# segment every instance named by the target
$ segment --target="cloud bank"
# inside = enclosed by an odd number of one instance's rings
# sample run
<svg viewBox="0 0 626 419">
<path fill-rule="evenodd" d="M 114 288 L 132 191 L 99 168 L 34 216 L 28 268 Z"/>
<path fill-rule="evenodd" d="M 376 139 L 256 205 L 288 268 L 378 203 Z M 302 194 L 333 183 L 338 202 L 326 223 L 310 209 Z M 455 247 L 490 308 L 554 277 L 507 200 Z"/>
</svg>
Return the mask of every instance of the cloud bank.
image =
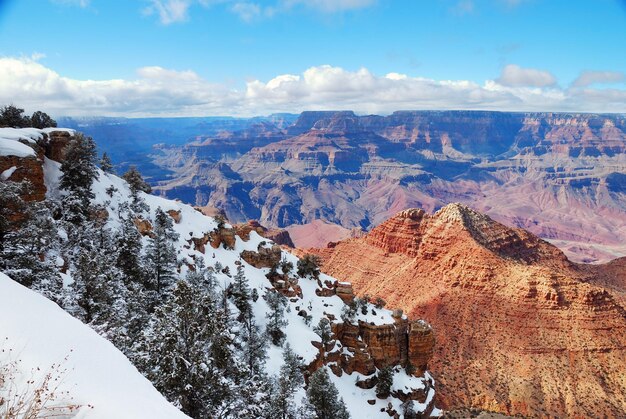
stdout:
<svg viewBox="0 0 626 419">
<path fill-rule="evenodd" d="M 252 80 L 237 88 L 208 81 L 192 71 L 179 71 L 155 66 L 139 68 L 135 79 L 81 80 L 65 77 L 32 58 L 0 57 L 0 104 L 13 103 L 29 110 L 41 109 L 56 115 L 169 116 L 232 115 L 247 116 L 281 112 L 296 112 L 319 109 L 349 109 L 361 113 L 389 113 L 401 109 L 469 109 L 522 111 L 626 112 L 626 89 L 593 89 L 589 84 L 599 78 L 582 75 L 583 81 L 570 88 L 560 88 L 549 73 L 534 69 L 506 66 L 499 78 L 481 83 L 464 80 L 438 80 L 395 73 L 377 75 L 364 68 L 354 71 L 327 65 L 312 67 L 299 74 L 283 74 L 266 81 Z"/>
</svg>

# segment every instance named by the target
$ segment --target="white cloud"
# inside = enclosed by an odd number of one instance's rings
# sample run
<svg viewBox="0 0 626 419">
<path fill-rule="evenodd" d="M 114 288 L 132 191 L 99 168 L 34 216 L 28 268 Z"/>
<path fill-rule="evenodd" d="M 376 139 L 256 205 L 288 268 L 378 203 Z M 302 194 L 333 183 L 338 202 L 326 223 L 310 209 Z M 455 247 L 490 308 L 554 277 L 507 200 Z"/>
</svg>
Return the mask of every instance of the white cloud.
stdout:
<svg viewBox="0 0 626 419">
<path fill-rule="evenodd" d="M 244 22 L 250 22 L 258 17 L 262 14 L 262 10 L 261 6 L 255 3 L 243 2 L 237 2 L 232 6 L 231 10 L 241 18 Z"/>
<path fill-rule="evenodd" d="M 512 87 L 546 87 L 556 84 L 556 78 L 550 73 L 546 71 L 529 68 L 524 68 L 513 64 L 509 64 L 503 68 L 501 75 L 497 80 L 500 85 Z"/>
<path fill-rule="evenodd" d="M 90 0 L 52 0 L 54 4 L 55 3 L 63 5 L 77 6 L 82 8 L 86 8 L 90 4 Z"/>
<path fill-rule="evenodd" d="M 192 0 L 151 0 L 151 5 L 143 10 L 146 15 L 158 14 L 161 24 L 168 25 L 174 23 L 187 21 L 188 17 L 188 10 L 192 4 Z"/>
<path fill-rule="evenodd" d="M 282 0 L 283 5 L 287 7 L 292 7 L 296 5 L 302 5 L 325 12 L 331 13 L 364 8 L 371 6 L 376 3 L 377 0 Z"/>
<path fill-rule="evenodd" d="M 364 68 L 353 71 L 327 65 L 312 67 L 299 74 L 281 74 L 267 81 L 251 80 L 240 89 L 207 81 L 191 70 L 179 71 L 156 66 L 139 68 L 135 79 L 83 80 L 64 77 L 41 63 L 28 58 L 5 58 L 0 59 L 0 103 L 14 103 L 31 111 L 41 109 L 56 115 L 160 116 L 234 115 L 248 116 L 277 112 L 295 112 L 319 109 L 349 109 L 361 113 L 388 113 L 401 109 L 472 109 L 526 111 L 561 111 L 626 112 L 626 90 L 582 88 L 578 89 L 562 89 L 556 86 L 532 87 L 507 85 L 491 79 L 481 83 L 464 80 L 438 80 L 395 73 L 379 76 Z"/>
<path fill-rule="evenodd" d="M 626 76 L 623 72 L 603 71 L 583 71 L 579 76 L 572 84 L 573 87 L 585 87 L 589 86 L 593 84 L 603 84 L 618 83 L 626 81 Z"/>
</svg>

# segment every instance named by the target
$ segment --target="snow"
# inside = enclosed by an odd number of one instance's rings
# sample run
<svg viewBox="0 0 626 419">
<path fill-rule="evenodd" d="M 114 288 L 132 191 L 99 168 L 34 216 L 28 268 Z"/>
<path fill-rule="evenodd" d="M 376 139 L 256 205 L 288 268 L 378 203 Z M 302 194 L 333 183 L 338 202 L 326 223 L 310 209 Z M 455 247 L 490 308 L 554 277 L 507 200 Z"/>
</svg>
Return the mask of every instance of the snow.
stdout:
<svg viewBox="0 0 626 419">
<path fill-rule="evenodd" d="M 43 129 L 29 128 L 0 128 L 0 156 L 12 156 L 23 157 L 36 156 L 35 151 L 23 142 L 34 144 L 38 140 L 52 132 L 57 131 L 69 132 L 72 135 L 75 131 L 71 129 L 61 128 L 47 128 Z"/>
<path fill-rule="evenodd" d="M 113 418 L 144 418 L 149 419 L 187 417 L 164 399 L 147 379 L 143 377 L 120 351 L 90 328 L 72 317 L 52 302 L 15 282 L 0 272 L 0 293 L 2 300 L 0 307 L 0 336 L 5 352 L 0 352 L 0 364 L 17 360 L 6 350 L 12 349 L 22 369 L 20 377 L 39 381 L 52 365 L 61 363 L 62 368 L 67 370 L 62 377 L 61 391 L 68 391 L 72 400 L 58 400 L 62 404 L 78 404 L 83 406 L 77 413 L 76 418 L 104 419 Z M 18 386 L 25 384 L 18 379 Z"/>
<path fill-rule="evenodd" d="M 36 156 L 34 149 L 18 141 L 10 140 L 11 139 L 0 138 L 0 156 L 8 156 L 25 157 Z"/>
<path fill-rule="evenodd" d="M 13 166 L 0 173 L 0 180 L 6 180 L 10 178 L 17 168 L 16 166 Z"/>
</svg>

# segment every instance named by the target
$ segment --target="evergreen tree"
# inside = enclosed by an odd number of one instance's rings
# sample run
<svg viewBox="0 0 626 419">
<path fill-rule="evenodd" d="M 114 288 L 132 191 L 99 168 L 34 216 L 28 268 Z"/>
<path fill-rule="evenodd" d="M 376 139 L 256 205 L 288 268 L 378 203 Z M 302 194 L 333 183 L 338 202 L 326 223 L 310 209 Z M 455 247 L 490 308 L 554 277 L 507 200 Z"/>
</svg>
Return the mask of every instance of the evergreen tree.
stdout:
<svg viewBox="0 0 626 419">
<path fill-rule="evenodd" d="M 377 375 L 378 381 L 376 385 L 376 394 L 378 398 L 384 399 L 388 397 L 391 392 L 391 388 L 393 384 L 393 369 L 388 366 L 380 370 Z"/>
<path fill-rule="evenodd" d="M 162 300 L 169 291 L 176 281 L 177 272 L 177 257 L 174 242 L 178 239 L 178 235 L 174 230 L 171 218 L 159 207 L 156 211 L 153 233 L 149 240 L 147 248 L 147 261 L 146 265 L 148 272 L 148 289 L 156 292 L 157 296 Z"/>
<path fill-rule="evenodd" d="M 325 346 L 331 341 L 332 337 L 332 331 L 331 327 L 330 322 L 327 318 L 323 317 L 319 321 L 318 325 L 313 328 L 313 331 L 320 336 L 322 344 Z"/>
<path fill-rule="evenodd" d="M 125 284 L 128 286 L 130 283 L 143 284 L 144 282 L 143 268 L 141 260 L 141 255 L 142 247 L 141 236 L 131 218 L 131 213 L 128 209 L 124 209 L 125 214 L 121 216 L 121 225 L 118 231 L 117 242 L 117 257 L 116 264 L 123 274 Z"/>
<path fill-rule="evenodd" d="M 304 379 L 302 371 L 304 367 L 301 361 L 293 351 L 288 343 L 284 346 L 283 355 L 284 363 L 281 367 L 279 376 L 272 382 L 273 393 L 271 397 L 270 415 L 267 417 L 286 419 L 295 419 L 297 415 L 293 398 L 296 390 L 304 385 Z"/>
<path fill-rule="evenodd" d="M 101 170 L 106 173 L 112 173 L 113 171 L 113 167 L 112 162 L 110 158 L 106 152 L 104 152 L 100 160 L 99 165 Z"/>
<path fill-rule="evenodd" d="M 201 257 L 196 260 L 194 270 L 189 270 L 186 275 L 186 281 L 195 288 L 204 292 L 207 292 L 213 295 L 215 292 L 216 280 L 213 269 L 205 267 L 204 259 Z"/>
<path fill-rule="evenodd" d="M 71 140 L 66 149 L 65 159 L 61 166 L 62 175 L 60 181 L 60 188 L 67 192 L 63 198 L 64 216 L 67 221 L 76 224 L 80 224 L 87 220 L 89 215 L 90 202 L 94 197 L 91 187 L 97 176 L 97 170 L 95 162 L 97 156 L 95 143 L 91 137 L 86 137 L 79 133 Z"/>
<path fill-rule="evenodd" d="M 113 251 L 112 240 L 109 232 L 105 230 L 104 246 L 97 242 L 95 246 L 84 246 L 80 249 L 73 272 L 74 282 L 72 286 L 76 294 L 76 302 L 80 310 L 78 316 L 86 323 L 90 323 L 104 335 L 120 326 L 119 318 L 124 311 L 124 302 L 125 294 L 118 270 L 115 266 L 115 255 Z"/>
<path fill-rule="evenodd" d="M 267 343 L 265 338 L 261 331 L 260 327 L 256 323 L 251 310 L 248 310 L 242 322 L 243 329 L 241 335 L 241 355 L 246 369 L 244 373 L 245 378 L 250 379 L 254 377 L 262 377 L 264 374 L 264 366 L 266 358 L 266 347 Z"/>
<path fill-rule="evenodd" d="M 297 272 L 300 277 L 304 277 L 310 275 L 312 278 L 317 279 L 319 278 L 320 272 L 319 266 L 321 262 L 320 258 L 317 255 L 307 254 L 303 256 L 303 258 L 298 260 L 297 267 Z"/>
<path fill-rule="evenodd" d="M 140 195 L 139 192 L 151 193 L 151 188 L 149 184 L 145 181 L 140 173 L 135 166 L 130 166 L 129 170 L 125 173 L 122 177 L 128 184 L 131 194 L 132 202 L 131 206 L 136 212 L 140 212 L 147 209 L 147 207 Z"/>
<path fill-rule="evenodd" d="M 49 115 L 43 112 L 39 111 L 35 111 L 30 118 L 31 126 L 35 128 L 42 129 L 52 127 L 57 127 L 56 121 L 52 119 Z"/>
<path fill-rule="evenodd" d="M 59 246 L 56 227 L 50 215 L 50 210 L 43 203 L 35 202 L 25 202 L 22 197 L 28 193 L 29 185 L 25 182 L 0 181 L 0 270 L 11 276 L 16 281 L 42 294 L 48 298 L 60 304 L 63 297 L 62 280 L 55 267 L 56 257 L 53 253 Z"/>
<path fill-rule="evenodd" d="M 325 367 L 321 367 L 311 375 L 307 392 L 307 397 L 315 412 L 317 419 L 347 419 L 350 417 L 344 402 L 339 396 L 338 390 L 332 382 Z"/>
<path fill-rule="evenodd" d="M 20 128 L 27 127 L 31 126 L 31 122 L 29 117 L 23 115 L 24 109 L 17 107 L 13 105 L 8 105 L 0 109 L 0 127 L 5 127 Z"/>
<path fill-rule="evenodd" d="M 206 294 L 199 294 L 185 281 L 179 281 L 173 291 L 173 299 L 155 311 L 156 319 L 146 333 L 146 348 L 149 354 L 141 365 L 157 388 L 185 413 L 194 418 L 217 417 L 216 412 L 232 398 L 232 384 L 212 356 L 214 339 L 218 328 L 215 302 Z"/>
<path fill-rule="evenodd" d="M 251 292 L 248 281 L 245 275 L 243 266 L 238 264 L 237 273 L 234 277 L 230 292 L 233 302 L 238 309 L 240 313 L 238 318 L 240 321 L 249 317 L 252 309 L 250 301 L 251 297 Z"/>
<path fill-rule="evenodd" d="M 284 328 L 286 327 L 288 323 L 284 316 L 284 310 L 287 305 L 287 299 L 276 290 L 269 290 L 264 297 L 264 298 L 268 305 L 269 310 L 266 314 L 267 321 L 266 328 L 266 332 L 274 345 L 281 346 L 285 338 Z"/>
</svg>

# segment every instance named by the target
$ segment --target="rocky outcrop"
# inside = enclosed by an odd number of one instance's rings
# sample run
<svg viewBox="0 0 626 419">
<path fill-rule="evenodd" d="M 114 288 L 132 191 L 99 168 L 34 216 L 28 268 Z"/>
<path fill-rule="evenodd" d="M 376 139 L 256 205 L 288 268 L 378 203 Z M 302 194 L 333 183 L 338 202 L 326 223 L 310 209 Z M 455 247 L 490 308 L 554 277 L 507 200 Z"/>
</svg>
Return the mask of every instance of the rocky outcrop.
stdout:
<svg viewBox="0 0 626 419">
<path fill-rule="evenodd" d="M 72 137 L 71 133 L 67 131 L 53 131 L 47 134 L 41 130 L 39 139 L 35 141 L 26 139 L 33 133 L 24 134 L 26 138 L 19 141 L 28 147 L 32 148 L 34 152 L 32 156 L 0 155 L 0 174 L 5 174 L 1 180 L 8 180 L 16 182 L 27 181 L 30 185 L 25 194 L 22 198 L 27 201 L 42 201 L 45 197 L 47 191 L 44 180 L 43 166 L 44 158 L 45 157 L 58 162 L 62 162 L 66 147 Z M 0 141 L 15 141 L 13 140 L 7 140 L 0 138 Z"/>
<path fill-rule="evenodd" d="M 178 224 L 180 223 L 182 218 L 181 211 L 179 210 L 167 210 L 166 213 L 173 219 L 176 224 Z"/>
<path fill-rule="evenodd" d="M 45 151 L 45 155 L 50 159 L 58 162 L 63 163 L 67 146 L 73 137 L 71 133 L 67 131 L 52 131 L 41 140 L 38 141 L 38 145 L 39 143 Z"/>
<path fill-rule="evenodd" d="M 6 156 L 0 156 L 0 173 L 6 173 L 11 172 L 9 176 L 1 180 L 8 180 L 18 182 L 27 181 L 30 185 L 26 194 L 21 197 L 26 201 L 43 201 L 47 190 L 44 181 L 44 176 L 42 163 L 41 159 L 33 156 L 28 157 Z"/>
<path fill-rule="evenodd" d="M 269 247 L 259 247 L 257 252 L 253 251 L 245 250 L 240 253 L 241 258 L 251 265 L 257 268 L 269 268 L 276 267 L 281 260 L 282 252 L 280 246 L 276 245 Z"/>
<path fill-rule="evenodd" d="M 510 228 L 462 205 L 452 204 L 431 216 L 418 210 L 404 211 L 378 227 L 365 237 L 341 241 L 333 247 L 306 251 L 316 253 L 323 258 L 323 271 L 341 280 L 351 282 L 357 295 L 382 296 L 390 306 L 403 308 L 410 318 L 425 318 L 437 332 L 437 351 L 433 352 L 433 331 L 414 323 L 409 329 L 408 357 L 417 369 L 426 361 L 435 373 L 440 405 L 445 409 L 471 407 L 511 415 L 563 417 L 620 417 L 626 404 L 626 382 L 621 378 L 626 367 L 626 313 L 624 306 L 626 264 L 616 262 L 605 267 L 590 267 L 573 264 L 555 247 L 523 230 Z"/>
<path fill-rule="evenodd" d="M 250 232 L 254 231 L 261 236 L 266 238 L 279 245 L 284 245 L 290 247 L 295 247 L 288 232 L 283 229 L 268 229 L 264 227 L 256 220 L 250 220 L 246 223 L 236 224 L 234 226 L 237 235 L 245 241 L 249 240 Z"/>
<path fill-rule="evenodd" d="M 234 249 L 236 241 L 236 231 L 234 228 L 218 227 L 217 229 L 209 234 L 210 243 L 213 248 L 218 248 L 221 244 L 227 249 Z"/>
<path fill-rule="evenodd" d="M 137 217 L 133 219 L 133 222 L 137 229 L 139 233 L 143 236 L 153 236 L 153 231 L 152 233 L 153 228 L 152 224 L 149 220 Z"/>
</svg>

